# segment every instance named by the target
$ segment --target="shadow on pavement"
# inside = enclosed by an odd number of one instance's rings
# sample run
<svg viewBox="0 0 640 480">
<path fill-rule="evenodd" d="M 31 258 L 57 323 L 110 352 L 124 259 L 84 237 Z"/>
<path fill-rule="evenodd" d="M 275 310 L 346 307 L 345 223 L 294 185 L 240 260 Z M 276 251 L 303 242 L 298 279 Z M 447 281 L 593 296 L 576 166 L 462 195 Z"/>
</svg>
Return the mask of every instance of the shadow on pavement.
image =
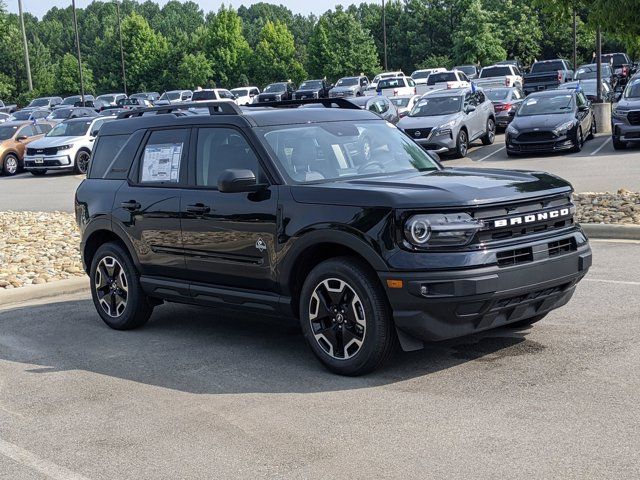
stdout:
<svg viewBox="0 0 640 480">
<path fill-rule="evenodd" d="M 494 362 L 504 357 L 535 354 L 545 347 L 524 338 L 527 331 L 501 329 L 469 337 L 429 345 L 422 351 L 397 354 L 384 369 L 364 377 L 355 378 L 341 377 L 327 372 L 318 362 L 308 348 L 297 325 L 277 319 L 189 306 L 169 304 L 157 308 L 149 323 L 139 330 L 120 332 L 109 329 L 98 317 L 90 300 L 80 300 L 17 308 L 0 312 L 0 359 L 39 366 L 27 370 L 36 376 L 58 371 L 82 370 L 141 383 L 199 394 L 272 393 L 305 393 L 357 389 L 389 384 L 435 373 L 472 360 Z"/>
</svg>

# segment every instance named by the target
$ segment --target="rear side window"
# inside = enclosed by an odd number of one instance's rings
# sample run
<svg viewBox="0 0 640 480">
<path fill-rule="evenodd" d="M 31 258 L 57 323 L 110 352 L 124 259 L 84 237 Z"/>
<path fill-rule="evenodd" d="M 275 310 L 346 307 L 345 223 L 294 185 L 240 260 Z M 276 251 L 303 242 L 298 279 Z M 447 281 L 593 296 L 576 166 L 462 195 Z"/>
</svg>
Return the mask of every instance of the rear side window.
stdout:
<svg viewBox="0 0 640 480">
<path fill-rule="evenodd" d="M 189 143 L 189 130 L 185 129 L 170 129 L 166 130 L 160 130 L 152 132 L 145 146 L 140 159 L 139 182 L 142 184 L 150 184 L 169 185 L 180 183 L 181 172 L 183 171 Z"/>
<path fill-rule="evenodd" d="M 131 156 L 121 154 L 130 136 L 128 135 L 113 135 L 111 136 L 100 136 L 97 141 L 93 150 L 88 174 L 88 178 L 126 179 L 129 169 L 131 161 Z"/>
</svg>

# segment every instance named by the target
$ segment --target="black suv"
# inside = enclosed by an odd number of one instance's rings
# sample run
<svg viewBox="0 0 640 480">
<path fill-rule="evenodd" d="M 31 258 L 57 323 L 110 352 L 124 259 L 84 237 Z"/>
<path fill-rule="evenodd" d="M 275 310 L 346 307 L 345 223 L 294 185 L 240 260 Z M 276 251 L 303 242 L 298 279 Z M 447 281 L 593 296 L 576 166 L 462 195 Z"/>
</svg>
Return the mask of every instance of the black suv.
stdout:
<svg viewBox="0 0 640 480">
<path fill-rule="evenodd" d="M 257 103 L 292 100 L 293 94 L 296 89 L 292 82 L 276 82 L 268 85 L 257 97 Z"/>
<path fill-rule="evenodd" d="M 423 347 L 423 341 L 442 340 L 505 325 L 531 324 L 567 302 L 592 263 L 588 240 L 575 221 L 570 184 L 547 173 L 444 167 L 411 139 L 377 115 L 342 99 L 279 102 L 242 109 L 229 101 L 193 104 L 208 109 L 208 115 L 175 115 L 189 104 L 128 111 L 100 129 L 87 177 L 76 191 L 75 210 L 82 236 L 81 251 L 97 311 L 110 327 L 122 330 L 143 326 L 156 306 L 166 301 L 230 308 L 299 319 L 305 337 L 316 356 L 332 371 L 348 375 L 364 374 L 382 365 L 398 343 L 407 351 Z M 294 108 L 307 103 L 320 103 L 326 108 Z"/>
<path fill-rule="evenodd" d="M 305 99 L 324 98 L 328 97 L 328 92 L 333 86 L 332 84 L 328 84 L 326 80 L 322 79 L 315 80 L 307 80 L 303 82 L 293 94 L 293 99 Z"/>
</svg>

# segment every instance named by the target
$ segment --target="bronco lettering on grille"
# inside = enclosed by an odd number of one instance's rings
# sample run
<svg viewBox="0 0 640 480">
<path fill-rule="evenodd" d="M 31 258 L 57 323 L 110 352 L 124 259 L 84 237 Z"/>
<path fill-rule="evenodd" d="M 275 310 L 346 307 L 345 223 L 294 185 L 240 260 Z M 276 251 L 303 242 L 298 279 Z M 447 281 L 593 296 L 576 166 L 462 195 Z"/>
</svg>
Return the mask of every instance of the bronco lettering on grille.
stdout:
<svg viewBox="0 0 640 480">
<path fill-rule="evenodd" d="M 498 228 L 510 226 L 528 224 L 553 219 L 557 219 L 571 215 L 571 212 L 570 208 L 563 208 L 561 209 L 515 217 L 496 220 L 494 222 L 494 228 Z"/>
</svg>

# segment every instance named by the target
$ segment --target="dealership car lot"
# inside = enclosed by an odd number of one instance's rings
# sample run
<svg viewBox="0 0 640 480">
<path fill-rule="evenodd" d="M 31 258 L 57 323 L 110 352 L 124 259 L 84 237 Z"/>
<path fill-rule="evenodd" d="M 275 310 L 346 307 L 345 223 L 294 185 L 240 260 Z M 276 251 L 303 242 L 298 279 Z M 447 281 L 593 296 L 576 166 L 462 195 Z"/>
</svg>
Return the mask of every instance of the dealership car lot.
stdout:
<svg viewBox="0 0 640 480">
<path fill-rule="evenodd" d="M 434 345 L 422 351 L 401 354 L 384 370 L 362 378 L 345 378 L 328 373 L 311 357 L 297 328 L 263 317 L 173 305 L 161 306 L 145 329 L 127 333 L 110 330 L 98 319 L 88 296 L 63 297 L 42 305 L 5 308 L 0 311 L 0 379 L 0 471 L 12 478 L 79 478 L 88 479 L 159 478 L 229 478 L 424 478 L 427 471 L 432 478 L 636 478 L 640 459 L 640 409 L 637 399 L 640 383 L 636 367 L 640 359 L 638 256 L 640 243 L 593 241 L 594 266 L 569 305 L 554 312 L 530 330 L 503 329 Z"/>
</svg>

